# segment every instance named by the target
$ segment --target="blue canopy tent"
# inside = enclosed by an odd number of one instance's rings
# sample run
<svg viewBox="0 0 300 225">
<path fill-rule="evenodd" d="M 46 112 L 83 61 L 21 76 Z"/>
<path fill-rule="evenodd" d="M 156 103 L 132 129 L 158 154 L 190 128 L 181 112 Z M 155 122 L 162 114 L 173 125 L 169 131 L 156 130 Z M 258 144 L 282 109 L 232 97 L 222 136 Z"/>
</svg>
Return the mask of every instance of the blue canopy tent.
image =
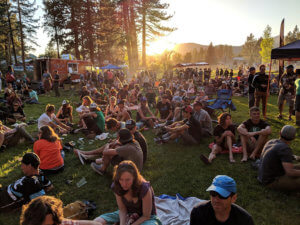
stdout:
<svg viewBox="0 0 300 225">
<path fill-rule="evenodd" d="M 115 65 L 109 64 L 103 67 L 100 68 L 103 69 L 108 69 L 106 70 L 111 69 L 117 69 L 117 70 L 122 68 Z"/>
</svg>

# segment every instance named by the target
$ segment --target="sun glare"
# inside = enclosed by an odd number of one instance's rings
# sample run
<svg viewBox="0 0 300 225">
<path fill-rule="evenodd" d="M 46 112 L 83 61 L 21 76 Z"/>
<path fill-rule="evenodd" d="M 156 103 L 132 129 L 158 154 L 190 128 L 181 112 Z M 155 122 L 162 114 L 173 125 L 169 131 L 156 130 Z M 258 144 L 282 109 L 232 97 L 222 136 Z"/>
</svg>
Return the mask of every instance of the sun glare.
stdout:
<svg viewBox="0 0 300 225">
<path fill-rule="evenodd" d="M 147 46 L 147 55 L 157 55 L 162 53 L 166 50 L 172 50 L 175 46 L 175 44 L 170 42 L 169 41 L 160 39 L 161 40 L 152 41 L 154 42 L 149 43 L 149 46 Z"/>
</svg>

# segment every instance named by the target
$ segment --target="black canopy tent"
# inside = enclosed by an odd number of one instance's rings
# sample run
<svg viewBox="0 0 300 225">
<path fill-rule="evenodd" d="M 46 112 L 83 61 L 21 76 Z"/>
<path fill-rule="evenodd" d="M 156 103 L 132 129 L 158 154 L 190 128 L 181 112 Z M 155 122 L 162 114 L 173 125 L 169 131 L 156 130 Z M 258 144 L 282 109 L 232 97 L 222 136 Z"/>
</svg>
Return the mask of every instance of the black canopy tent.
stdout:
<svg viewBox="0 0 300 225">
<path fill-rule="evenodd" d="M 293 42 L 284 46 L 278 48 L 272 49 L 271 54 L 271 59 L 278 59 L 286 61 L 300 61 L 300 40 Z"/>
<path fill-rule="evenodd" d="M 281 47 L 276 48 L 272 49 L 271 54 L 271 59 L 269 73 L 269 80 L 267 90 L 268 93 L 269 91 L 270 79 L 271 75 L 271 71 L 272 59 L 278 60 L 291 61 L 300 61 L 300 40 L 293 42 Z M 267 107 L 264 110 L 267 111 Z M 266 116 L 266 112 L 264 113 Z M 268 100 L 268 95 L 267 98 Z"/>
</svg>

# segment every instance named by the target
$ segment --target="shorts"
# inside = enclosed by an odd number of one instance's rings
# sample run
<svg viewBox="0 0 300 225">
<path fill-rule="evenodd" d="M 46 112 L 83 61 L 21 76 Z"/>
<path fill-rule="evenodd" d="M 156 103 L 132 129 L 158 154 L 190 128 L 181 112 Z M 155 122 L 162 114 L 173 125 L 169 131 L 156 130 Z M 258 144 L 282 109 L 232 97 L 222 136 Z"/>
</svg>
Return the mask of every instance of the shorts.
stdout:
<svg viewBox="0 0 300 225">
<path fill-rule="evenodd" d="M 192 145 L 194 144 L 198 144 L 199 143 L 193 136 L 188 133 L 188 130 L 187 130 L 181 135 L 183 136 L 181 136 L 184 142 L 184 143 Z"/>
<path fill-rule="evenodd" d="M 284 103 L 285 99 L 290 108 L 292 108 L 294 105 L 294 96 L 292 95 L 284 94 L 280 91 L 278 98 L 278 105 L 282 105 Z"/>
<path fill-rule="evenodd" d="M 300 112 L 300 95 L 296 95 L 294 107 L 295 107 L 295 111 Z"/>
<path fill-rule="evenodd" d="M 117 155 L 115 156 L 111 159 L 111 165 L 115 166 L 118 165 L 124 160 L 121 156 Z"/>
<path fill-rule="evenodd" d="M 120 222 L 119 215 L 119 210 L 116 211 L 111 213 L 107 213 L 100 216 L 99 217 L 106 221 L 106 222 L 108 225 L 112 225 L 116 223 Z M 161 221 L 159 219 L 156 215 L 151 215 L 150 219 L 146 221 L 145 221 L 140 225 L 162 225 Z"/>
</svg>

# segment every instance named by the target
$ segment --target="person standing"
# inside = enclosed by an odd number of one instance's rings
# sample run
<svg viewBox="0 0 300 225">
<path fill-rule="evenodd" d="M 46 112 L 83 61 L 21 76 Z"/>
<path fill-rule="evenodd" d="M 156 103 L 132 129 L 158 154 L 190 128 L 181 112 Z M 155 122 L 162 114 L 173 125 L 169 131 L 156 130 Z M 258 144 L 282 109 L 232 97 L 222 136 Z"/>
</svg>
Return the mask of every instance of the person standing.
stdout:
<svg viewBox="0 0 300 225">
<path fill-rule="evenodd" d="M 254 77 L 256 72 L 255 67 L 251 67 L 249 70 L 248 83 L 248 101 L 249 109 L 253 107 L 255 103 L 255 99 L 254 92 L 255 94 L 255 89 L 252 84 Z"/>
<path fill-rule="evenodd" d="M 296 125 L 300 126 L 300 69 L 296 69 L 296 72 L 297 78 L 295 82 L 296 90 L 295 105 Z"/>
<path fill-rule="evenodd" d="M 260 65 L 259 70 L 260 68 L 260 72 L 255 75 L 252 83 L 255 88 L 255 104 L 258 108 L 260 104 L 260 100 L 262 100 L 262 109 L 263 115 L 266 119 L 266 112 L 267 98 L 268 92 L 267 94 L 268 84 L 268 75 L 265 74 L 266 66 L 264 65 Z"/>
<path fill-rule="evenodd" d="M 52 78 L 51 74 L 48 73 L 46 69 L 45 68 L 43 75 L 42 74 L 43 85 L 45 93 L 46 93 L 50 92 L 52 83 Z"/>
<path fill-rule="evenodd" d="M 55 97 L 60 97 L 59 87 L 60 77 L 58 73 L 58 71 L 54 71 L 54 75 L 53 88 L 55 92 Z"/>
<path fill-rule="evenodd" d="M 290 65 L 286 67 L 286 73 L 282 75 L 279 85 L 280 85 L 280 90 L 278 98 L 278 106 L 279 112 L 278 119 L 282 119 L 282 113 L 284 105 L 284 101 L 286 101 L 289 105 L 289 120 L 291 121 L 294 108 L 295 88 L 295 83 L 296 77 L 293 70 L 295 70 L 294 69 L 293 65 Z"/>
</svg>

